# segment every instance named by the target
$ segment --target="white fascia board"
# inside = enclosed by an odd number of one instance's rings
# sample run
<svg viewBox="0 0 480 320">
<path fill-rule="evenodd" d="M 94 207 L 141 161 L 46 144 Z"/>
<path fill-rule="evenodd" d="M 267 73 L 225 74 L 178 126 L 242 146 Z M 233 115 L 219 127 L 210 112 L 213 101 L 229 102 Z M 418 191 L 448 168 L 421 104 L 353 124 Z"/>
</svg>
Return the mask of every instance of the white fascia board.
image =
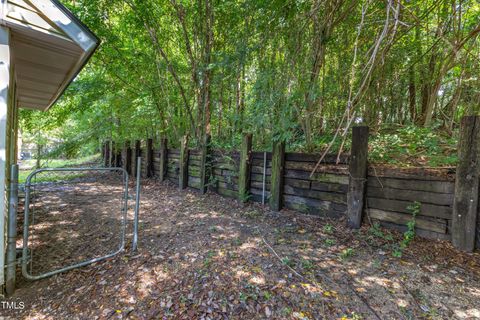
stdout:
<svg viewBox="0 0 480 320">
<path fill-rule="evenodd" d="M 51 21 L 57 25 L 64 33 L 76 43 L 86 52 L 90 52 L 96 48 L 98 41 L 94 35 L 90 32 L 75 18 L 59 3 L 55 3 L 49 0 L 28 0 Z"/>
</svg>

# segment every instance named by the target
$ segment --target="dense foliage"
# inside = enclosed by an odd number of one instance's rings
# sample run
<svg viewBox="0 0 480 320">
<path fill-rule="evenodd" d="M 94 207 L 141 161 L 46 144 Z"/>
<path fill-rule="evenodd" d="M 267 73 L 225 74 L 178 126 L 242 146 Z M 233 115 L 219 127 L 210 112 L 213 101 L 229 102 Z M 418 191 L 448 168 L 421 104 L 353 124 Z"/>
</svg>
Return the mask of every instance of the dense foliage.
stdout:
<svg viewBox="0 0 480 320">
<path fill-rule="evenodd" d="M 411 132 L 421 136 L 427 145 L 415 146 L 415 150 L 437 150 L 435 144 L 451 141 L 460 117 L 467 113 L 477 113 L 480 106 L 480 48 L 478 38 L 480 31 L 480 4 L 475 0 L 328 0 L 70 0 L 64 2 L 102 39 L 102 45 L 88 66 L 71 86 L 62 100 L 48 115 L 23 112 L 23 130 L 32 133 L 40 128 L 45 136 L 54 135 L 66 142 L 67 149 L 76 152 L 81 148 L 94 148 L 104 139 L 119 141 L 166 135 L 175 143 L 183 134 L 189 134 L 193 143 L 200 143 L 207 133 L 220 146 L 236 146 L 243 132 L 254 132 L 256 147 L 269 147 L 272 140 L 286 139 L 290 149 L 310 151 L 326 147 L 335 136 L 335 148 L 342 148 L 350 125 L 362 122 L 369 125 L 379 146 L 372 156 L 377 159 L 390 157 L 391 148 L 382 153 L 381 146 L 398 145 L 401 153 L 406 151 L 394 140 Z"/>
</svg>

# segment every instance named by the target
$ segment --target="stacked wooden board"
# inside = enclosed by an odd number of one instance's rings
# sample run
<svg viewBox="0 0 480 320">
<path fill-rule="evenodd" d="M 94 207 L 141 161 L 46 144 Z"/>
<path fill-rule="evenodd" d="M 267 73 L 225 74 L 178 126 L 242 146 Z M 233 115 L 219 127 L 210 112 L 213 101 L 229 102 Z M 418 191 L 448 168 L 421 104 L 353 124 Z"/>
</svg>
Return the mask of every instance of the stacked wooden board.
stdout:
<svg viewBox="0 0 480 320">
<path fill-rule="evenodd" d="M 332 217 L 340 217 L 344 215 L 347 209 L 346 202 L 348 187 L 348 174 L 344 156 L 340 160 L 338 166 L 331 163 L 337 159 L 334 155 L 328 155 L 313 174 L 312 173 L 318 160 L 322 155 L 313 154 L 285 153 L 284 189 L 283 196 L 284 206 L 288 208 L 311 214 Z"/>
<path fill-rule="evenodd" d="M 454 182 L 452 177 L 446 176 L 424 174 L 420 168 L 414 173 L 404 173 L 399 169 L 378 171 L 371 167 L 368 175 L 366 209 L 367 217 L 384 225 L 402 230 L 406 229 L 407 222 L 412 220 L 412 209 L 408 208 L 416 201 L 420 203 L 420 210 L 416 219 L 416 225 L 417 233 L 422 236 L 445 239 L 449 238 L 454 194 Z"/>
<path fill-rule="evenodd" d="M 142 148 L 141 153 L 142 160 L 141 165 L 141 176 L 144 178 L 148 177 L 147 176 L 148 166 L 147 157 L 147 153 L 146 149 Z"/>
<path fill-rule="evenodd" d="M 161 153 L 160 149 L 154 149 L 153 154 L 153 166 L 154 174 L 155 176 L 159 176 L 160 170 L 160 153 Z"/>
<path fill-rule="evenodd" d="M 131 158 L 131 165 L 133 176 L 136 176 L 137 158 L 136 157 L 135 150 L 136 149 L 132 149 Z M 142 154 L 142 149 L 140 152 L 140 157 Z"/>
<path fill-rule="evenodd" d="M 188 186 L 195 189 L 200 190 L 201 180 L 201 169 L 200 171 L 201 165 L 201 151 L 199 150 L 189 150 L 188 169 Z"/>
<path fill-rule="evenodd" d="M 263 192 L 263 187 L 264 169 L 265 171 L 265 203 L 268 203 L 270 192 L 271 172 L 271 168 L 272 152 L 252 152 L 252 159 L 251 157 L 252 164 L 250 174 L 250 186 L 251 200 L 257 202 L 262 202 Z M 265 162 L 265 155 L 266 157 L 266 167 L 264 166 Z"/>
<path fill-rule="evenodd" d="M 407 208 L 417 200 L 420 204 L 420 211 L 416 219 L 416 230 L 419 235 L 434 238 L 448 239 L 450 235 L 451 220 L 454 191 L 454 174 L 433 174 L 421 169 L 390 169 L 370 167 L 367 182 L 365 219 L 405 231 L 407 223 L 412 219 L 411 209 Z M 282 198 L 284 207 L 305 213 L 338 218 L 345 215 L 347 208 L 346 202 L 349 182 L 347 156 L 341 157 L 338 165 L 336 155 L 328 155 L 312 176 L 311 174 L 321 154 L 285 153 L 284 180 Z M 239 152 L 215 150 L 211 154 L 211 175 L 208 185 L 210 189 L 224 196 L 238 198 Z M 272 170 L 271 166 L 272 152 L 252 152 L 250 172 L 250 201 L 262 202 L 264 172 L 265 170 L 265 201 L 268 203 Z M 188 165 L 188 186 L 198 190 L 200 186 L 201 166 L 201 152 L 197 150 L 189 150 Z M 179 149 L 167 149 L 167 179 L 177 186 L 179 182 Z M 160 171 L 160 150 L 155 150 L 153 156 L 154 172 L 156 176 Z M 146 175 L 146 153 L 144 148 L 141 153 L 143 159 L 142 176 Z M 135 150 L 132 150 L 132 169 L 135 170 Z"/>
<path fill-rule="evenodd" d="M 209 183 L 210 189 L 224 196 L 238 198 L 238 183 L 239 161 L 239 153 L 235 151 L 225 151 L 217 150 L 212 152 L 212 175 L 211 180 Z"/>
<path fill-rule="evenodd" d="M 167 171 L 166 178 L 173 183 L 177 185 L 179 184 L 179 173 L 180 169 L 179 166 L 180 150 L 178 149 L 168 149 L 167 154 Z"/>
</svg>

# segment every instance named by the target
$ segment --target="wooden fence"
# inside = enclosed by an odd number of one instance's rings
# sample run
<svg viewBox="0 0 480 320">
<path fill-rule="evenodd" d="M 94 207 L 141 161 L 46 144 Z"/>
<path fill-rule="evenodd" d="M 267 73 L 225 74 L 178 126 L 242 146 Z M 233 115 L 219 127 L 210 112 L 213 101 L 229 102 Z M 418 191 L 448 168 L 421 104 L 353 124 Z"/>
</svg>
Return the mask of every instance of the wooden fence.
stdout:
<svg viewBox="0 0 480 320">
<path fill-rule="evenodd" d="M 472 157 L 478 160 L 477 148 L 465 148 L 459 143 L 460 160 L 457 169 L 429 169 L 415 168 L 409 169 L 378 167 L 367 164 L 368 142 L 368 127 L 354 127 L 352 135 L 352 149 L 350 155 L 327 155 L 316 169 L 316 164 L 321 154 L 285 153 L 285 143 L 276 143 L 272 152 L 252 151 L 251 135 L 246 135 L 239 151 L 210 150 L 207 143 L 201 149 L 187 150 L 188 140 L 184 140 L 180 149 L 168 148 L 166 139 L 162 139 L 157 146 L 151 139 L 126 144 L 120 149 L 118 144 L 105 143 L 105 159 L 110 153 L 111 165 L 120 164 L 132 175 L 135 171 L 135 157 L 142 156 L 142 176 L 168 180 L 182 189 L 189 187 L 204 193 L 208 189 L 226 197 L 235 198 L 242 202 L 251 201 L 268 203 L 272 211 L 286 208 L 310 214 L 334 218 L 345 217 L 349 226 L 357 228 L 367 221 L 371 223 L 377 222 L 386 227 L 404 230 L 412 217 L 410 206 L 415 202 L 420 202 L 420 211 L 416 218 L 416 231 L 418 235 L 429 238 L 450 240 L 461 250 L 473 251 L 475 242 L 480 248 L 480 222 L 477 205 L 478 197 L 478 173 L 480 169 L 480 161 L 472 161 Z M 462 165 L 469 167 L 460 171 L 469 175 L 471 183 L 467 186 L 458 183 L 458 173 Z M 462 122 L 462 131 L 476 129 L 480 122 L 472 122 L 468 116 Z M 480 132 L 475 143 L 480 144 Z M 463 161 L 464 157 L 470 159 L 466 165 Z"/>
</svg>

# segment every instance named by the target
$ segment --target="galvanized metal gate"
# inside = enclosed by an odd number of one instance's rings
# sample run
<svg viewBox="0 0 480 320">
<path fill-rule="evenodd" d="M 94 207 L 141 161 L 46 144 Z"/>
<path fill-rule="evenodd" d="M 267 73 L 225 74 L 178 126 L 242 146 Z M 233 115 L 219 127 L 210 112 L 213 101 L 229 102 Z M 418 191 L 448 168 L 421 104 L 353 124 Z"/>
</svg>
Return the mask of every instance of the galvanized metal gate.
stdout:
<svg viewBox="0 0 480 320">
<path fill-rule="evenodd" d="M 23 232 L 22 265 L 22 275 L 29 280 L 37 280 L 107 259 L 116 255 L 125 250 L 125 239 L 127 230 L 128 192 L 128 173 L 122 168 L 46 168 L 33 171 L 26 179 Z M 135 237 L 131 248 L 136 249 L 138 226 L 139 176 L 137 176 L 137 202 L 135 206 L 135 212 L 133 232 Z M 37 273 L 33 272 L 34 259 L 49 261 L 47 269 L 43 268 Z M 82 201 L 89 201 L 84 206 L 90 209 L 87 215 L 82 214 Z M 114 187 L 108 185 L 112 179 L 118 180 Z M 49 243 L 42 238 L 52 237 L 55 241 Z M 43 250 L 42 254 L 33 254 L 39 247 Z M 73 248 L 68 254 L 64 254 L 68 248 Z M 52 255 L 45 259 L 45 252 Z M 118 211 L 116 206 L 119 202 Z M 58 177 L 56 181 L 51 180 Z"/>
</svg>

